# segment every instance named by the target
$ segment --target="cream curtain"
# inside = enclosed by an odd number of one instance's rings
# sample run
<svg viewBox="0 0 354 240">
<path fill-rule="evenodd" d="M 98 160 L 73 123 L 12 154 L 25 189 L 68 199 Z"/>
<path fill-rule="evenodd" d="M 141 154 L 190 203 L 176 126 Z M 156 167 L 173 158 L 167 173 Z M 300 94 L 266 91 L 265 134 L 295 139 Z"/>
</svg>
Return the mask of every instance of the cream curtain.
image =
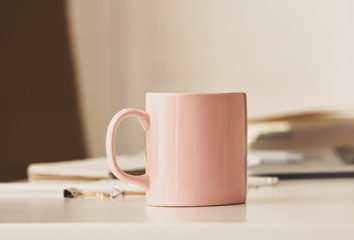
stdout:
<svg viewBox="0 0 354 240">
<path fill-rule="evenodd" d="M 261 116 L 270 114 L 304 110 L 353 103 L 354 75 L 353 71 L 354 61 L 354 2 L 349 0 L 306 0 L 301 1 L 265 0 L 248 1 L 232 0 L 211 1 L 199 0 L 149 0 L 67 0 L 67 6 L 72 46 L 79 89 L 80 103 L 89 156 L 105 155 L 104 145 L 107 124 L 112 116 L 121 108 L 130 107 L 144 108 L 144 94 L 148 91 L 163 92 L 244 91 L 248 93 L 249 116 Z M 144 146 L 144 132 L 136 121 L 126 120 L 118 130 L 118 152 L 123 153 L 133 153 L 142 150 Z"/>
</svg>

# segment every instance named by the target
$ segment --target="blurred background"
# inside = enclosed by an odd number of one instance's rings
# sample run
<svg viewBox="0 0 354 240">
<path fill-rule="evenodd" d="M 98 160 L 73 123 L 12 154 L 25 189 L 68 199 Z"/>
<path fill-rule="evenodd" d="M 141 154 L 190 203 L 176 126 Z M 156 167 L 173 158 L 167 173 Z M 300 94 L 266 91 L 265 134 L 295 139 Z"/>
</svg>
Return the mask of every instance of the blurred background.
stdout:
<svg viewBox="0 0 354 240">
<path fill-rule="evenodd" d="M 34 162 L 58 161 L 105 155 L 105 136 L 107 126 L 112 116 L 119 110 L 126 107 L 144 108 L 145 92 L 200 92 L 243 91 L 247 93 L 249 118 L 254 119 L 354 106 L 354 2 L 350 0 L 303 0 L 295 1 L 273 0 L 220 0 L 216 1 L 194 0 L 70 0 L 64 1 L 26 0 L 0 0 L 0 104 L 1 108 L 0 129 L 0 180 L 5 181 L 25 178 L 27 165 Z M 126 120 L 120 126 L 118 132 L 118 153 L 133 154 L 143 150 L 145 134 L 136 120 Z M 345 142 L 354 141 L 350 134 Z"/>
</svg>

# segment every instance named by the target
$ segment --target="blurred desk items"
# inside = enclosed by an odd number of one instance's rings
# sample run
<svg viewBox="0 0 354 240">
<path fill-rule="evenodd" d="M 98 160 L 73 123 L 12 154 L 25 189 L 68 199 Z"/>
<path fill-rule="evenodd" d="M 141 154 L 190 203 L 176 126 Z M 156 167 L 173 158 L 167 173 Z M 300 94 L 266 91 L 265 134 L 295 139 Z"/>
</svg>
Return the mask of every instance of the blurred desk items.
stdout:
<svg viewBox="0 0 354 240">
<path fill-rule="evenodd" d="M 109 169 L 106 157 L 95 158 L 76 160 L 46 163 L 34 163 L 29 165 L 27 169 L 27 173 L 29 181 L 40 181 L 42 180 L 47 181 L 51 180 L 56 181 L 94 181 L 114 178 Z M 127 173 L 139 175 L 145 172 L 145 154 L 142 152 L 133 156 L 119 155 L 118 162 L 123 171 L 127 172 Z"/>
<path fill-rule="evenodd" d="M 326 177 L 349 176 L 354 176 L 354 164 L 350 161 L 346 161 L 338 152 L 340 148 L 320 148 L 316 149 L 299 149 L 298 153 L 302 155 L 303 157 L 302 161 L 286 162 L 287 161 L 270 164 L 262 164 L 262 163 L 252 166 L 248 166 L 248 174 L 251 176 L 277 176 L 285 178 L 292 177 Z M 350 147 L 348 151 L 353 151 L 354 148 Z"/>
<path fill-rule="evenodd" d="M 59 182 L 91 182 L 116 183 L 112 180 L 116 179 L 111 173 L 109 169 L 106 157 L 96 158 L 48 163 L 34 163 L 29 165 L 27 170 L 29 182 L 40 182 L 34 187 L 46 186 L 45 182 L 61 183 Z M 142 152 L 138 154 L 129 156 L 127 155 L 120 155 L 117 160 L 121 168 L 126 172 L 133 174 L 141 174 L 145 172 L 145 154 Z M 300 157 L 300 155 L 293 153 L 273 151 L 269 153 L 257 152 L 248 156 L 248 165 L 256 165 L 262 162 L 273 161 L 271 157 L 275 156 L 279 158 L 274 161 L 283 161 L 282 156 L 287 156 L 286 160 L 293 161 Z M 265 177 L 263 178 L 248 178 L 249 187 L 272 186 L 277 184 L 277 179 Z M 66 183 L 65 185 L 68 189 L 70 186 Z M 32 188 L 29 184 L 27 189 Z M 64 189 L 61 185 L 61 190 Z"/>
<path fill-rule="evenodd" d="M 0 191 L 3 195 L 14 196 L 20 197 L 25 195 L 34 197 L 39 196 L 45 197 L 50 196 L 54 196 L 59 198 L 63 198 L 63 191 L 66 189 L 74 188 L 82 190 L 86 192 L 92 192 L 111 193 L 114 188 L 120 191 L 139 192 L 144 193 L 143 189 L 131 184 L 126 183 L 122 181 L 115 179 L 110 180 L 90 181 L 52 181 L 54 180 L 48 181 L 22 182 L 0 183 Z"/>
<path fill-rule="evenodd" d="M 262 151 L 258 150 L 248 151 L 248 167 L 261 164 L 267 165 L 268 164 L 286 164 L 297 163 L 303 160 L 303 154 L 302 154 L 298 152 L 282 151 L 270 150 Z"/>
<path fill-rule="evenodd" d="M 255 119 L 249 120 L 249 142 L 250 154 L 255 153 L 274 159 L 249 166 L 247 171 L 251 175 L 271 175 L 287 177 L 303 176 L 321 176 L 354 175 L 354 108 L 350 109 L 325 110 L 290 114 L 286 115 Z M 295 160 L 291 161 L 287 160 L 289 156 L 293 156 Z"/>
<path fill-rule="evenodd" d="M 254 119 L 249 119 L 248 136 L 249 151 L 248 156 L 248 174 L 252 176 L 275 176 L 288 177 L 323 176 L 354 175 L 354 109 L 338 109 L 332 110 L 320 110 Z M 114 178 L 111 174 L 105 157 L 52 163 L 39 163 L 31 164 L 27 170 L 29 181 L 50 180 L 67 180 L 90 181 Z M 142 174 L 145 170 L 145 154 L 142 152 L 133 156 L 122 156 L 118 158 L 119 165 L 125 171 L 134 174 Z"/>
<path fill-rule="evenodd" d="M 112 180 L 88 181 L 83 182 L 71 181 L 51 181 L 22 182 L 0 183 L 0 193 L 3 197 L 20 198 L 24 196 L 35 198 L 43 197 L 44 198 L 51 197 L 64 198 L 62 197 L 68 198 L 85 197 L 102 198 L 106 197 L 116 199 L 114 198 L 136 195 L 144 196 L 146 191 L 136 186 L 117 179 L 110 179 Z M 278 178 L 274 177 L 248 177 L 248 189 L 256 189 L 264 187 L 270 187 L 277 186 L 279 183 Z"/>
<path fill-rule="evenodd" d="M 347 145 L 354 145 L 354 107 L 349 109 L 329 110 L 323 110 L 295 113 L 285 115 L 253 119 L 248 120 L 248 131 L 249 137 L 248 142 L 250 149 L 277 149 L 275 150 L 284 149 L 320 148 Z"/>
</svg>

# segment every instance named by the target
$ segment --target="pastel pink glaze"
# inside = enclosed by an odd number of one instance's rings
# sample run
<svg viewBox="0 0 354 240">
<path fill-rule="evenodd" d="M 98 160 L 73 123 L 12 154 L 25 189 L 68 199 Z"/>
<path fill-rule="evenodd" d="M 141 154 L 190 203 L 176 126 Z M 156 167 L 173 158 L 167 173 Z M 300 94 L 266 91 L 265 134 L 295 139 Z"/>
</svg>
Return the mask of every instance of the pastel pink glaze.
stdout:
<svg viewBox="0 0 354 240">
<path fill-rule="evenodd" d="M 245 202 L 246 198 L 247 180 L 246 170 L 247 162 L 247 126 L 246 93 L 198 93 L 194 94 L 162 93 L 146 93 L 146 112 L 135 109 L 125 109 L 117 113 L 110 122 L 107 133 L 106 148 L 108 161 L 113 174 L 118 178 L 127 182 L 135 184 L 145 189 L 147 193 L 147 204 L 158 206 L 199 206 L 233 204 Z M 132 176 L 121 171 L 115 160 L 114 137 L 116 128 L 120 121 L 127 116 L 133 116 L 139 120 L 146 132 L 146 174 L 139 176 Z"/>
</svg>

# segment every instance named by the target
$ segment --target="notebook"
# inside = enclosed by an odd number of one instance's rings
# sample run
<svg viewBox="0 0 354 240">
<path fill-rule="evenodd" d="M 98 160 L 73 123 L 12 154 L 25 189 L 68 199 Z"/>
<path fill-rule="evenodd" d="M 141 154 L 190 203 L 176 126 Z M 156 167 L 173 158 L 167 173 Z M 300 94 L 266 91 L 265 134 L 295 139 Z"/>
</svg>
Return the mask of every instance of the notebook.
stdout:
<svg viewBox="0 0 354 240">
<path fill-rule="evenodd" d="M 100 157 L 96 158 L 92 158 L 79 160 L 62 161 L 60 162 L 40 163 L 34 163 L 29 165 L 27 169 L 27 174 L 29 181 L 49 180 L 58 181 L 94 181 L 106 179 L 112 179 L 116 178 L 112 174 L 109 168 L 106 157 Z M 130 156 L 124 155 L 117 156 L 117 161 L 122 170 L 133 175 L 139 175 L 145 173 L 145 152 L 138 153 L 140 154 Z"/>
</svg>

